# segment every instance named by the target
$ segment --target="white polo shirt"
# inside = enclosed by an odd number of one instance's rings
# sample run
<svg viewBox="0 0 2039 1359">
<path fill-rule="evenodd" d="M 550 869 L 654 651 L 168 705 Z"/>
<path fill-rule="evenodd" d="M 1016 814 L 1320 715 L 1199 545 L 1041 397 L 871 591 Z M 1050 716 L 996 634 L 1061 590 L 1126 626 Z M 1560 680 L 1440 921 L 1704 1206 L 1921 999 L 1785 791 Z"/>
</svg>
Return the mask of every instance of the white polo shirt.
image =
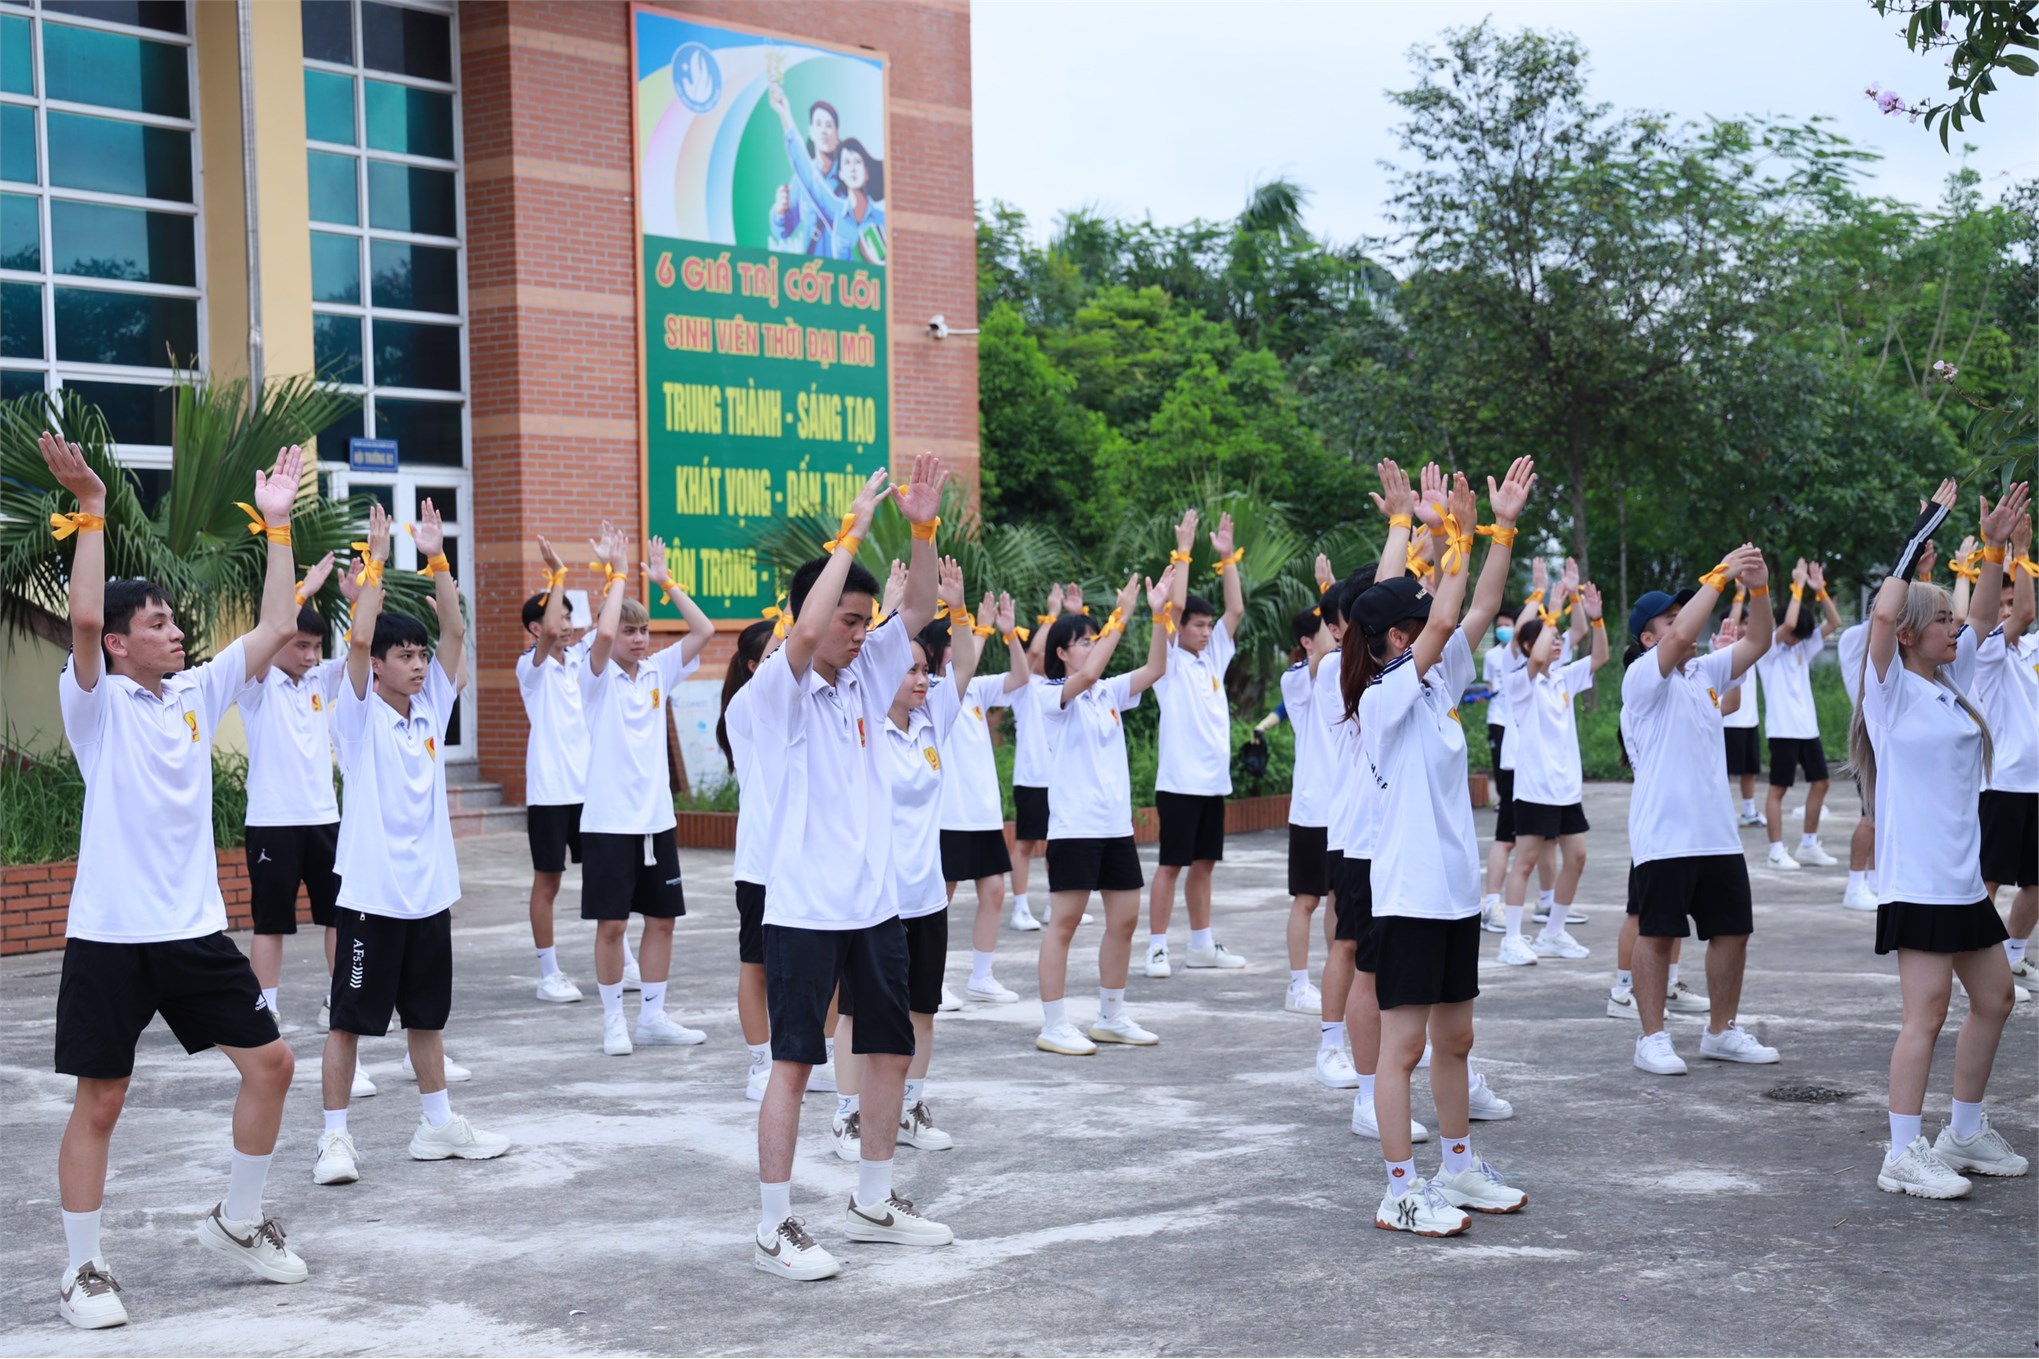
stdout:
<svg viewBox="0 0 2039 1359">
<path fill-rule="evenodd" d="M 341 815 L 332 777 L 334 765 L 330 724 L 333 705 L 346 678 L 346 658 L 342 656 L 318 662 L 298 681 L 273 664 L 262 677 L 248 681 L 235 698 L 242 712 L 248 747 L 247 802 L 245 826 L 318 826 L 336 823 Z"/>
<path fill-rule="evenodd" d="M 1480 862 L 1468 789 L 1466 740 L 1458 710 L 1459 698 L 1476 675 L 1474 659 L 1463 629 L 1455 629 L 1427 675 L 1418 678 L 1411 651 L 1391 662 L 1362 695 L 1358 713 L 1362 748 L 1375 773 L 1382 797 L 1378 841 L 1372 850 L 1370 875 L 1374 915 L 1449 920 L 1478 915 L 1481 892 Z"/>
<path fill-rule="evenodd" d="M 1038 706 L 1053 735 L 1055 755 L 1049 787 L 1049 839 L 1123 838 L 1133 835 L 1131 787 L 1121 714 L 1139 705 L 1142 695 L 1131 690 L 1131 671 L 1099 680 L 1064 703 L 1064 681 L 1047 680 Z"/>
<path fill-rule="evenodd" d="M 1498 691 L 1498 700 L 1490 700 L 1489 715 L 1491 721 L 1494 702 L 1498 701 L 1507 719 L 1499 725 L 1511 731 L 1517 716 L 1514 703 L 1508 695 L 1507 678 L 1527 670 L 1527 657 L 1511 648 L 1508 652 L 1509 659 L 1489 671 L 1485 677 L 1490 687 Z M 1561 636 L 1554 667 L 1561 668 L 1572 663 L 1574 652 L 1571 635 L 1567 629 Z M 1511 772 L 1517 769 L 1515 743 L 1511 740 L 1503 739 L 1499 768 Z M 1491 662 L 1493 654 L 1491 649 L 1487 656 Z M 1501 676 L 1497 684 L 1496 672 Z"/>
<path fill-rule="evenodd" d="M 1620 729 L 1634 772 L 1629 811 L 1630 850 L 1634 864 L 1672 858 L 1742 854 L 1732 803 L 1721 794 L 1727 775 L 1719 695 L 1727 690 L 1733 678 L 1733 650 L 1696 655 L 1668 676 L 1662 675 L 1653 647 L 1629 665 L 1623 677 Z"/>
<path fill-rule="evenodd" d="M 1328 827 L 1333 804 L 1329 772 L 1329 732 L 1317 710 L 1316 683 L 1307 659 L 1291 665 L 1281 676 L 1281 697 L 1295 738 L 1289 824 L 1306 827 Z M 1321 666 L 1333 666 L 1336 662 L 1335 654 L 1323 659 Z"/>
<path fill-rule="evenodd" d="M 1505 679 L 1512 718 L 1507 744 L 1516 746 L 1514 800 L 1561 808 L 1582 802 L 1582 770 L 1576 729 L 1575 696 L 1593 688 L 1594 677 L 1590 658 L 1582 658 L 1532 678 L 1527 666 L 1511 671 Z"/>
<path fill-rule="evenodd" d="M 912 663 L 910 639 L 896 616 L 868 632 L 858 656 L 828 684 L 813 667 L 796 678 L 783 646 L 759 666 L 748 685 L 758 770 L 773 811 L 773 836 L 780 849 L 770 858 L 764 923 L 815 930 L 865 929 L 900 914 L 892 861 L 894 839 L 891 782 L 880 743 L 886 711 Z"/>
<path fill-rule="evenodd" d="M 1493 696 L 1488 702 L 1488 723 L 1505 729 L 1510 725 L 1511 713 L 1504 682 L 1509 674 L 1523 669 L 1527 661 L 1511 643 L 1494 645 L 1484 655 L 1482 662 L 1482 675 Z"/>
<path fill-rule="evenodd" d="M 940 829 L 958 831 L 1002 831 L 1004 822 L 999 778 L 987 718 L 992 709 L 1011 706 L 1012 700 L 1005 687 L 1006 674 L 974 676 L 959 706 L 959 716 L 941 742 L 944 776 L 941 781 Z M 944 675 L 931 681 L 930 694 L 942 687 L 954 692 L 953 667 L 945 667 Z"/>
<path fill-rule="evenodd" d="M 1052 776 L 1054 730 L 1043 716 L 1044 699 L 1050 682 L 1038 675 L 1030 675 L 1027 683 L 1009 696 L 1015 731 L 1014 786 L 1046 789 Z"/>
<path fill-rule="evenodd" d="M 536 647 L 521 654 L 516 661 L 516 676 L 528 722 L 525 802 L 535 806 L 576 805 L 585 801 L 590 758 L 590 739 L 586 721 L 582 681 L 593 640 L 593 633 L 542 664 L 536 660 Z"/>
<path fill-rule="evenodd" d="M 924 703 L 909 712 L 907 729 L 902 730 L 886 717 L 882 742 L 891 785 L 893 808 L 893 872 L 900 917 L 908 919 L 934 914 L 948 905 L 940 851 L 940 817 L 944 786 L 953 780 L 955 771 L 942 757 L 962 711 L 955 684 L 938 679 L 932 682 Z"/>
<path fill-rule="evenodd" d="M 1774 643 L 1757 663 L 1765 708 L 1766 736 L 1770 739 L 1817 739 L 1820 735 L 1810 678 L 1810 666 L 1826 645 L 1824 636 L 1817 628 L 1809 638 L 1786 644 Z"/>
<path fill-rule="evenodd" d="M 402 715 L 376 693 L 371 679 L 365 697 L 357 697 L 352 684 L 342 681 L 332 724 L 346 788 L 335 866 L 341 878 L 338 905 L 367 914 L 402 919 L 423 919 L 451 906 L 461 895 L 447 800 L 443 748 L 447 719 L 459 695 L 436 656 L 428 666 L 422 691 L 410 699 L 408 716 Z"/>
<path fill-rule="evenodd" d="M 1323 734 L 1326 799 L 1329 811 L 1327 819 L 1327 849 L 1357 858 L 1349 843 L 1359 811 L 1353 802 L 1358 793 L 1358 781 L 1364 758 L 1355 723 L 1345 720 L 1342 684 L 1342 648 L 1334 648 L 1322 659 L 1313 682 L 1313 710 Z"/>
<path fill-rule="evenodd" d="M 1866 619 L 1840 632 L 1837 641 L 1837 655 L 1844 687 L 1852 708 L 1859 707 L 1862 672 L 1866 657 L 1869 633 L 1869 624 Z"/>
<path fill-rule="evenodd" d="M 1981 836 L 1974 795 L 1983 780 L 1981 728 L 1960 708 L 1950 687 L 1911 673 L 1894 653 L 1881 680 L 1871 664 L 1863 685 L 1863 717 L 1876 759 L 1876 880 L 1879 904 L 1901 902 L 1928 905 L 1971 905 L 1985 898 L 1980 866 Z M 1946 678 L 1972 695 L 1978 649 L 1973 628 L 1963 627 L 1958 635 L 1956 659 L 1944 669 Z"/>
<path fill-rule="evenodd" d="M 667 703 L 674 687 L 699 668 L 698 658 L 684 659 L 682 644 L 676 643 L 646 657 L 631 675 L 612 657 L 599 674 L 587 665 L 579 671 L 590 745 L 589 772 L 580 823 L 582 833 L 649 835 L 675 827 L 667 744 Z"/>
<path fill-rule="evenodd" d="M 226 915 L 218 881 L 213 822 L 212 745 L 216 729 L 247 679 L 243 644 L 237 639 L 212 660 L 163 679 L 160 698 L 127 677 L 102 672 L 92 691 L 80 689 L 70 660 L 60 673 L 59 694 L 63 726 L 86 785 L 77 873 L 71 887 L 66 937 L 113 943 L 149 943 L 202 937 L 226 930 Z"/>
<path fill-rule="evenodd" d="M 1722 721 L 1724 729 L 1743 729 L 1757 727 L 1759 720 L 1759 702 L 1761 691 L 1759 672 L 1760 666 L 1750 666 L 1742 676 L 1721 690 L 1722 694 L 1739 689 L 1742 695 L 1739 705 L 1732 713 L 1724 713 Z"/>
<path fill-rule="evenodd" d="M 2039 793 L 2039 636 L 2031 635 L 2011 640 L 2000 626 L 1977 646 L 1973 694 L 1990 725 L 1993 742 L 1993 761 L 1983 786 L 1994 791 Z"/>
<path fill-rule="evenodd" d="M 758 770 L 750 687 L 748 682 L 732 696 L 722 716 L 739 789 L 739 803 L 733 876 L 735 881 L 762 886 L 766 885 L 771 851 L 771 801 Z"/>
<path fill-rule="evenodd" d="M 1190 652 L 1171 641 L 1167 649 L 1167 669 L 1153 687 L 1160 710 L 1156 791 L 1205 796 L 1230 795 L 1231 732 L 1229 706 L 1222 681 L 1237 649 L 1221 619 L 1213 627 L 1208 645 L 1199 654 Z"/>
</svg>

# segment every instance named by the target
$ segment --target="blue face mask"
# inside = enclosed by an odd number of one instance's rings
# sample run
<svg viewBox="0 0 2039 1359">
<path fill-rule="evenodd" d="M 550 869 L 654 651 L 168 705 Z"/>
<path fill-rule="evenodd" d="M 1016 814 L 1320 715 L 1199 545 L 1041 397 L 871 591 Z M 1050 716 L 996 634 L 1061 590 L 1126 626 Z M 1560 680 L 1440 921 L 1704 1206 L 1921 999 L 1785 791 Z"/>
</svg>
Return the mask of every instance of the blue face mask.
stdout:
<svg viewBox="0 0 2039 1359">
<path fill-rule="evenodd" d="M 1510 642 L 1514 634 L 1514 628 L 1508 624 L 1495 627 L 1495 635 L 1497 642 L 1504 645 Z"/>
</svg>

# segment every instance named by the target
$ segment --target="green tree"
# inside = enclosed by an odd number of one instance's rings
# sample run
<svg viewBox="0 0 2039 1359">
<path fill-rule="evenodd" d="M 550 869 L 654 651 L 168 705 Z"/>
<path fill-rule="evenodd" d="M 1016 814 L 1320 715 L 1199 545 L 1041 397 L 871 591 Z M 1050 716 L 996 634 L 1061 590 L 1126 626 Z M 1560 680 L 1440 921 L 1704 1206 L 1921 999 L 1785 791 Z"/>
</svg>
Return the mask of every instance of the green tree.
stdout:
<svg viewBox="0 0 2039 1359">
<path fill-rule="evenodd" d="M 1963 130 L 1963 115 L 1981 123 L 1983 96 L 1996 90 L 1995 76 L 2000 70 L 2028 78 L 2039 73 L 2039 62 L 2025 52 L 2039 51 L 2039 0 L 1869 0 L 1879 16 L 1905 15 L 1904 39 L 1913 52 L 1945 52 L 1949 68 L 1946 86 L 1952 97 L 1939 101 L 1921 101 L 1909 107 L 1885 105 L 1887 113 L 1902 108 L 1924 122 L 1929 131 L 1937 122 L 1943 148 L 1948 148 L 1951 131 Z"/>
</svg>

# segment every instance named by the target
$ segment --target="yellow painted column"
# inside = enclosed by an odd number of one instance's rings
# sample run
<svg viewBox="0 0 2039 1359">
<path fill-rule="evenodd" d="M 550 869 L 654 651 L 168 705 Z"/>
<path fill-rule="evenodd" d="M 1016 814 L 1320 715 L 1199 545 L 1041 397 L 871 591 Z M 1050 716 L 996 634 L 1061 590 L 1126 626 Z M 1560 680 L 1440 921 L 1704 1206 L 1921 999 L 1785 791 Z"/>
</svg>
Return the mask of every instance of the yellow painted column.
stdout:
<svg viewBox="0 0 2039 1359">
<path fill-rule="evenodd" d="M 269 0 L 249 0 L 246 9 L 252 29 L 256 210 L 264 374 L 272 379 L 313 370 L 312 294 L 301 6 Z"/>
<path fill-rule="evenodd" d="M 207 332 L 203 342 L 210 372 L 226 377 L 242 376 L 249 372 L 249 307 L 246 196 L 237 4 L 232 0 L 199 0 L 196 6 L 194 34 L 197 68 L 197 100 L 202 177 L 201 206 L 203 217 Z"/>
</svg>

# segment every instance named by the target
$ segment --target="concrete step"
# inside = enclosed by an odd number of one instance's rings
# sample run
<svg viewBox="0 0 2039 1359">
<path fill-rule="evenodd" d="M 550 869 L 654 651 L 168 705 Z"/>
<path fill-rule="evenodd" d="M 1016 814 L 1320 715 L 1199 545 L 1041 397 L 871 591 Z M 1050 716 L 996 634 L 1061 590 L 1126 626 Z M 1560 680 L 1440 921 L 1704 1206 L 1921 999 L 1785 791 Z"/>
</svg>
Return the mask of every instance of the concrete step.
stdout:
<svg viewBox="0 0 2039 1359">
<path fill-rule="evenodd" d="M 449 788 L 474 784 L 481 782 L 478 759 L 450 760 L 446 767 L 446 777 Z"/>
<path fill-rule="evenodd" d="M 454 784 L 449 782 L 447 789 L 449 810 L 455 814 L 465 811 L 477 811 L 498 808 L 504 806 L 502 786 L 498 783 L 472 783 Z"/>
<path fill-rule="evenodd" d="M 486 835 L 521 833 L 525 825 L 524 809 L 520 807 L 490 806 L 485 808 L 451 811 L 450 818 L 452 833 L 457 840 Z"/>
</svg>

